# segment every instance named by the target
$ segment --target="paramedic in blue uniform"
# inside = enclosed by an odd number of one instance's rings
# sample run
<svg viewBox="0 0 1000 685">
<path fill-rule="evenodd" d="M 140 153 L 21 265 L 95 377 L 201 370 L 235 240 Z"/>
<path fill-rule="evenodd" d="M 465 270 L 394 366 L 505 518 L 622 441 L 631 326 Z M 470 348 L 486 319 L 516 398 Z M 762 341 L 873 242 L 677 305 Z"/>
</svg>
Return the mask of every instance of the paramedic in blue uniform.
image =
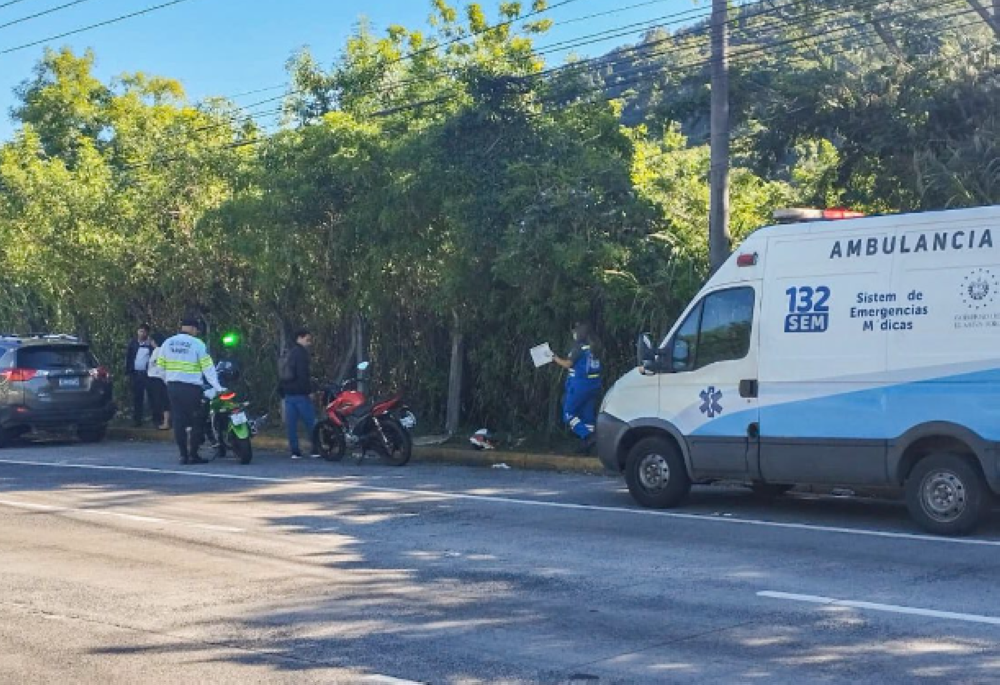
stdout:
<svg viewBox="0 0 1000 685">
<path fill-rule="evenodd" d="M 566 359 L 553 354 L 553 361 L 568 372 L 563 403 L 563 420 L 582 441 L 580 452 L 587 452 L 593 447 L 597 404 L 601 389 L 601 363 L 597 356 L 596 345 L 589 324 L 581 322 L 575 325 L 573 329 L 574 346 Z"/>
</svg>

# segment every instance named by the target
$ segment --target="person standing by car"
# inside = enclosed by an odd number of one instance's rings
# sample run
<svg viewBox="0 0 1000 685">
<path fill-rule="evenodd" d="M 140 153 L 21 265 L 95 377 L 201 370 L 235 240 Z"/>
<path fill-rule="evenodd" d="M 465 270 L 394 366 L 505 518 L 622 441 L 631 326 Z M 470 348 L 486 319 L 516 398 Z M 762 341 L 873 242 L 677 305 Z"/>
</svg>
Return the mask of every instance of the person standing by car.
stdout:
<svg viewBox="0 0 1000 685">
<path fill-rule="evenodd" d="M 310 396 L 312 387 L 310 371 L 310 361 L 309 348 L 313 345 L 312 333 L 306 329 L 299 329 L 294 334 L 295 342 L 291 347 L 279 360 L 279 389 L 283 399 L 283 409 L 292 459 L 302 459 L 298 435 L 298 424 L 300 420 L 306 427 L 311 441 L 316 421 L 315 410 Z M 314 459 L 320 456 L 316 445 L 312 445 L 310 453 Z"/>
<path fill-rule="evenodd" d="M 553 361 L 569 372 L 565 387 L 563 406 L 563 420 L 582 442 L 579 452 L 585 453 L 592 449 L 595 441 L 595 429 L 597 402 L 601 387 L 601 363 L 597 355 L 596 343 L 589 324 L 584 322 L 578 322 L 573 329 L 574 346 L 566 359 L 553 354 Z"/>
<path fill-rule="evenodd" d="M 142 426 L 145 400 L 148 390 L 148 371 L 149 363 L 155 344 L 149 336 L 150 329 L 148 324 L 143 324 L 138 327 L 136 337 L 131 340 L 128 346 L 126 356 L 126 375 L 129 379 L 133 396 L 133 425 L 137 427 Z M 150 397 L 151 410 L 153 405 L 152 397 Z"/>
<path fill-rule="evenodd" d="M 180 332 L 165 341 L 157 363 L 165 372 L 175 437 L 180 453 L 180 464 L 206 463 L 198 455 L 198 448 L 202 441 L 204 422 L 200 411 L 204 380 L 219 394 L 224 390 L 219 382 L 213 361 L 204 343 L 196 337 L 202 326 L 196 318 L 188 317 L 182 321 Z"/>
<path fill-rule="evenodd" d="M 148 385 L 148 393 L 150 397 L 152 415 L 160 430 L 168 430 L 170 426 L 170 419 L 169 400 L 166 383 L 166 371 L 158 365 L 158 360 L 162 353 L 162 345 L 164 341 L 162 335 L 158 334 L 154 338 L 155 347 L 150 358 L 147 375 Z"/>
</svg>

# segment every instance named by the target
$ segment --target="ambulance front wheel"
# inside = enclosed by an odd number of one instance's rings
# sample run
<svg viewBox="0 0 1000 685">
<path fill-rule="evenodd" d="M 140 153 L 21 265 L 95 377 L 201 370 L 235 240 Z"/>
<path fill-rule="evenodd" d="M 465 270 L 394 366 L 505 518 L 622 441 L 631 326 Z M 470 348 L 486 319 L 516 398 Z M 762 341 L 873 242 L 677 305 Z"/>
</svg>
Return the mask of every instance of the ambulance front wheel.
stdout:
<svg viewBox="0 0 1000 685">
<path fill-rule="evenodd" d="M 971 533 L 978 524 L 989 499 L 987 487 L 982 476 L 974 466 L 958 455 L 943 453 L 928 455 L 916 464 L 905 483 L 907 505 L 912 517 L 924 529 L 932 533 L 943 535 L 965 535 Z"/>
<path fill-rule="evenodd" d="M 630 493 L 637 502 L 646 507 L 659 509 L 677 507 L 689 493 L 691 484 L 684 461 L 677 447 L 668 439 L 657 437 L 650 437 L 641 440 L 630 450 L 626 461 L 625 478 Z"/>
</svg>

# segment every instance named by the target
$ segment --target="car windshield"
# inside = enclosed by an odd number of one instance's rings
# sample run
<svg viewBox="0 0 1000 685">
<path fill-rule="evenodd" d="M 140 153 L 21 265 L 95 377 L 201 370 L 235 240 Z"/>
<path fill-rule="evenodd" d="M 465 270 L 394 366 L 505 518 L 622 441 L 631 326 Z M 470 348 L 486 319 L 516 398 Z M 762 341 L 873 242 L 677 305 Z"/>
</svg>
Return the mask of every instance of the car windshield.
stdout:
<svg viewBox="0 0 1000 685">
<path fill-rule="evenodd" d="M 20 350 L 18 357 L 18 367 L 46 371 L 70 370 L 86 371 L 97 366 L 87 347 L 79 347 L 59 346 L 61 347 L 31 347 Z"/>
</svg>

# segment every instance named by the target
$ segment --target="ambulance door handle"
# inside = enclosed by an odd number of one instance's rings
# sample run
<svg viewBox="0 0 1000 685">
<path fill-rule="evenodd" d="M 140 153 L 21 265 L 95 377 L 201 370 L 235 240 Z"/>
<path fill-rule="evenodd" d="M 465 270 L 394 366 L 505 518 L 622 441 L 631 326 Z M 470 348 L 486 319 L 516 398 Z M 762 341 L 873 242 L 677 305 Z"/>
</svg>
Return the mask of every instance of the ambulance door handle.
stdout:
<svg viewBox="0 0 1000 685">
<path fill-rule="evenodd" d="M 758 398 L 758 381 L 755 379 L 745 379 L 740 381 L 739 386 L 739 393 L 742 398 Z"/>
</svg>

